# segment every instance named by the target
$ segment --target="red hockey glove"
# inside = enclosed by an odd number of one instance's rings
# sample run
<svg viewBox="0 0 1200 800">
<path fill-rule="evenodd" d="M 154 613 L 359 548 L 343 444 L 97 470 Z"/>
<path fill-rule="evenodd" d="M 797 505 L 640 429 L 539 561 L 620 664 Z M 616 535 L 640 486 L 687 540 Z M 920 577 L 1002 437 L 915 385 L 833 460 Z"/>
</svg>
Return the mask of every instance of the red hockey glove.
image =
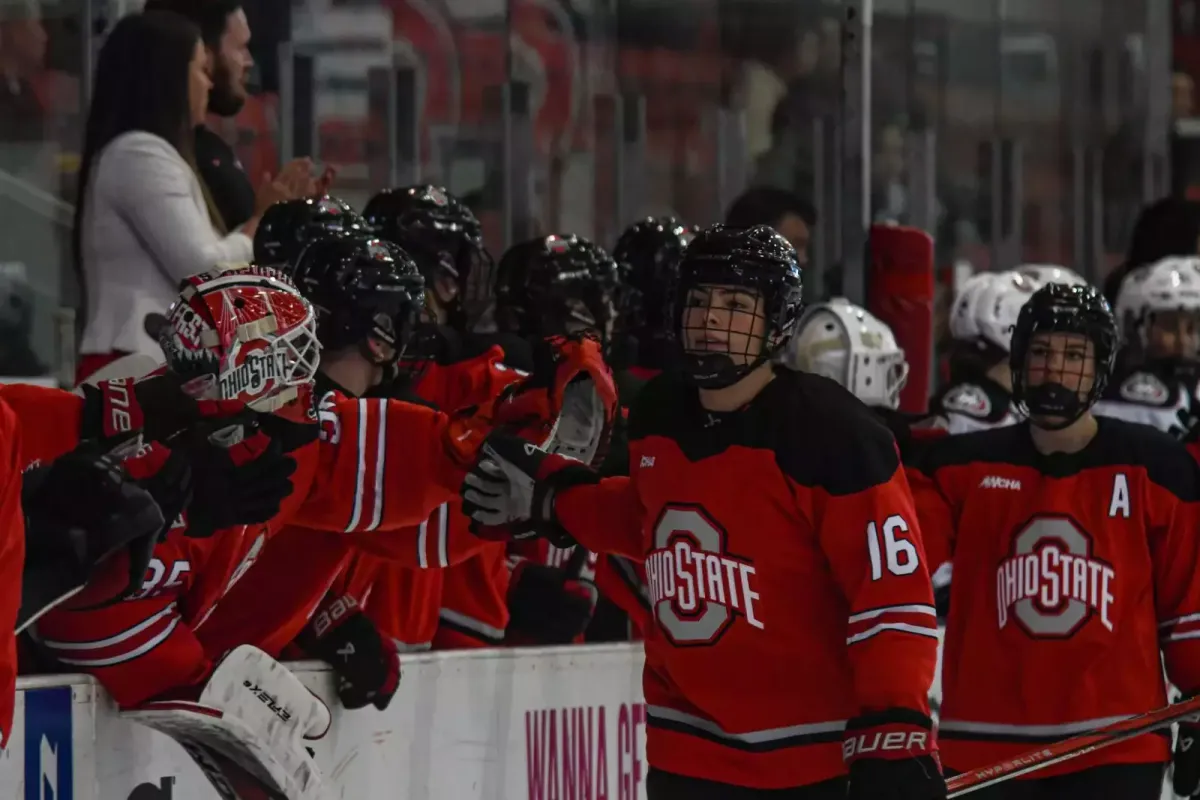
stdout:
<svg viewBox="0 0 1200 800">
<path fill-rule="evenodd" d="M 528 638 L 530 643 L 550 645 L 571 643 L 584 632 L 591 620 L 598 600 L 597 588 L 592 582 L 572 577 L 564 568 L 541 565 L 519 557 L 515 561 L 507 597 L 510 616 L 508 630 L 522 640 Z"/>
<path fill-rule="evenodd" d="M 393 642 L 382 635 L 373 622 L 362 613 L 353 596 L 330 596 L 318 609 L 306 627 L 297 638 L 297 642 L 303 649 L 330 664 L 337 676 L 339 696 L 345 708 L 352 710 L 372 704 L 380 710 L 386 709 L 397 690 L 401 676 L 399 653 Z"/>
<path fill-rule="evenodd" d="M 497 431 L 488 436 L 462 485 L 463 512 L 472 519 L 471 531 L 483 538 L 498 540 L 510 540 L 541 536 L 560 547 L 574 546 L 575 542 L 558 523 L 554 513 L 553 501 L 556 492 L 573 486 L 598 482 L 601 476 L 574 460 L 545 452 L 531 443 L 512 434 Z"/>
<path fill-rule="evenodd" d="M 932 800 L 946 797 L 946 789 L 934 738 L 932 720 L 917 710 L 894 708 L 861 716 L 848 721 L 843 744 L 843 756 L 849 768 L 848 800 Z"/>
<path fill-rule="evenodd" d="M 514 429 L 527 428 L 534 423 L 541 424 L 547 437 L 564 411 L 568 386 L 577 381 L 590 381 L 601 408 L 606 426 L 610 428 L 618 409 L 617 391 L 610 370 L 604 362 L 599 341 L 587 336 L 577 335 L 569 337 L 559 336 L 546 339 L 535 348 L 535 371 L 496 406 L 495 425 Z"/>
<path fill-rule="evenodd" d="M 244 403 L 237 401 L 196 400 L 183 391 L 180 379 L 172 373 L 165 372 L 139 379 L 119 378 L 80 387 L 84 397 L 84 407 L 81 425 L 81 439 L 96 439 L 111 448 L 140 435 L 144 441 L 166 442 L 204 418 L 219 417 L 235 414 L 244 410 Z"/>
</svg>

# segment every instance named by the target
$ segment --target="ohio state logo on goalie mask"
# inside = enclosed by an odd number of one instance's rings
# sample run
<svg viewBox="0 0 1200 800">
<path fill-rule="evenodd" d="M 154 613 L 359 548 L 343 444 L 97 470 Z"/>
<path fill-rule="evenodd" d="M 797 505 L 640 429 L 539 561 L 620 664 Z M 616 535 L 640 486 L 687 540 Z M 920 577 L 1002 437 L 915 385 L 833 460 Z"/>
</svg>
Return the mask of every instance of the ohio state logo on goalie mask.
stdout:
<svg viewBox="0 0 1200 800">
<path fill-rule="evenodd" d="M 740 613 L 752 627 L 763 629 L 764 625 L 759 616 L 756 569 L 748 560 L 736 557 L 726 551 L 727 534 L 703 508 L 697 505 L 681 504 L 666 507 L 661 513 L 654 529 L 654 550 L 646 557 L 645 568 L 649 594 L 655 617 L 664 633 L 676 645 L 708 645 L 718 640 Z"/>
<path fill-rule="evenodd" d="M 233 368 L 219 376 L 219 396 L 223 398 L 241 398 L 249 402 L 285 381 L 288 377 L 291 361 L 287 348 L 276 345 L 253 350 L 241 356 L 242 360 Z"/>
<path fill-rule="evenodd" d="M 1001 561 L 996 570 L 996 597 L 999 629 L 1004 629 L 1013 619 L 1033 638 L 1063 638 L 1071 636 L 1096 614 L 1106 629 L 1113 630 L 1111 615 L 1114 599 L 1115 572 L 1109 564 L 1093 556 L 1093 539 L 1073 520 L 1067 517 L 1037 517 L 1024 524 L 1013 538 L 1009 556 Z"/>
</svg>

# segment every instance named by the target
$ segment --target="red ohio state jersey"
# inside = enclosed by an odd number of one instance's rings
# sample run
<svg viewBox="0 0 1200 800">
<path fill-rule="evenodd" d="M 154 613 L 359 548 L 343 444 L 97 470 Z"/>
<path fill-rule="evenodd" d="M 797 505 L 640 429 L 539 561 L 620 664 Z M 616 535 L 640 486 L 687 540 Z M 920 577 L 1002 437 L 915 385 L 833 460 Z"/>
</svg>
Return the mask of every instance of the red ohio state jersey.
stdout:
<svg viewBox="0 0 1200 800">
<path fill-rule="evenodd" d="M 939 735 L 943 761 L 951 769 L 964 771 L 1006 759 L 1038 746 L 1164 706 L 1167 702 L 1160 647 L 1170 679 L 1186 693 L 1200 688 L 1200 515 L 1200 471 L 1183 446 L 1151 427 L 1100 417 L 1096 436 L 1080 453 L 1041 455 L 1032 445 L 1029 424 L 947 438 L 930 444 L 909 473 L 931 564 L 948 558 L 953 565 L 948 626 L 945 634 Z M 1035 773 L 1031 778 L 1078 771 L 1100 764 L 1158 762 L 1169 758 L 1169 737 L 1149 734 Z"/>
<path fill-rule="evenodd" d="M 18 665 L 14 631 L 21 602 L 22 567 L 25 556 L 25 532 L 24 515 L 21 503 L 23 459 L 21 453 L 21 431 L 14 413 L 4 402 L 0 401 L 0 569 L 4 570 L 0 582 L 0 622 L 2 639 L 0 643 L 0 748 L 7 746 L 12 725 L 15 688 Z"/>
<path fill-rule="evenodd" d="M 562 491 L 555 502 L 559 521 L 578 542 L 592 550 L 616 552 L 644 561 L 654 622 L 646 637 L 647 754 L 650 765 L 668 772 L 747 787 L 773 789 L 813 784 L 844 774 L 842 739 L 847 720 L 872 710 L 903 708 L 926 714 L 938 646 L 931 585 L 913 505 L 892 437 L 867 408 L 835 383 L 813 375 L 782 370 L 743 410 L 723 415 L 702 410 L 695 389 L 666 374 L 645 385 L 630 413 L 630 475 Z"/>
</svg>

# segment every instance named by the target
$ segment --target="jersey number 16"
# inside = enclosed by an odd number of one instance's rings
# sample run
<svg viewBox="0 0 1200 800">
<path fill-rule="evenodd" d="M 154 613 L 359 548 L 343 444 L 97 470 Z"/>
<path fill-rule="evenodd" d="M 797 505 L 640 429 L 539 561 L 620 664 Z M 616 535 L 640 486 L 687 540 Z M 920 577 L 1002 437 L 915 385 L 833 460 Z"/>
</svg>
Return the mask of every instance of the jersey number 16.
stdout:
<svg viewBox="0 0 1200 800">
<path fill-rule="evenodd" d="M 919 557 L 917 549 L 913 542 L 905 538 L 898 538 L 897 534 L 905 534 L 909 532 L 909 526 L 900 515 L 891 515 L 882 523 L 882 538 L 879 532 L 879 526 L 873 521 L 868 524 L 866 533 L 872 580 L 877 581 L 882 579 L 885 561 L 888 572 L 895 576 L 902 577 L 915 573 L 919 564 Z"/>
</svg>

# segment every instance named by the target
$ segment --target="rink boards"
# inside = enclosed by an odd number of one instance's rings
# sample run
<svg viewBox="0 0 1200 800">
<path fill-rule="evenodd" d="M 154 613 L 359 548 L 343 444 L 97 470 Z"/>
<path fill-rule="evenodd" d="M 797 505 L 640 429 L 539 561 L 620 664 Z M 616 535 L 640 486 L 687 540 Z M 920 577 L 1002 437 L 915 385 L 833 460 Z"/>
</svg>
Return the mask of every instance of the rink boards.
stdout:
<svg viewBox="0 0 1200 800">
<path fill-rule="evenodd" d="M 326 669 L 313 661 L 292 665 L 303 681 L 330 705 L 334 721 L 328 736 L 312 745 L 333 797 L 339 800 L 642 800 L 645 796 L 645 710 L 641 689 L 642 652 L 638 644 L 437 653 L 405 656 L 401 689 L 386 712 L 368 709 L 348 713 L 339 707 Z M 13 733 L 0 760 L 0 798 L 7 800 L 214 800 L 216 793 L 174 740 L 120 718 L 104 692 L 87 676 L 66 675 L 20 679 Z"/>
</svg>

